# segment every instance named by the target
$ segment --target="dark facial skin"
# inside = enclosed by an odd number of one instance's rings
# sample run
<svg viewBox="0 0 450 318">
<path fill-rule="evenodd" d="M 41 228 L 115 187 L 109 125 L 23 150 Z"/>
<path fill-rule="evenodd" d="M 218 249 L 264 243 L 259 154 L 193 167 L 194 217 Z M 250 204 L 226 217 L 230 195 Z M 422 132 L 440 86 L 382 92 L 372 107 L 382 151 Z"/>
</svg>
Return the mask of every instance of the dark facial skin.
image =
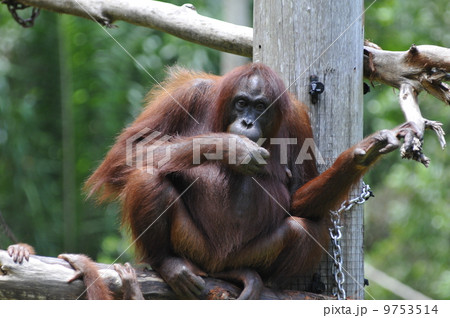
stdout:
<svg viewBox="0 0 450 318">
<path fill-rule="evenodd" d="M 405 139 L 408 148 L 415 137 L 422 138 L 420 132 L 408 123 L 393 130 L 386 130 L 375 133 L 341 154 L 331 168 L 318 175 L 315 160 L 307 160 L 297 166 L 295 162 L 302 150 L 301 140 L 313 138 L 307 107 L 287 94 L 274 106 L 270 106 L 284 89 L 281 78 L 266 66 L 259 64 L 248 64 L 223 77 L 202 74 L 194 81 L 196 74 L 186 71 L 175 72 L 167 81 L 167 88 L 180 99 L 176 101 L 162 96 L 152 99 L 137 120 L 123 131 L 103 162 L 87 182 L 86 190 L 99 195 L 99 201 L 115 198 L 121 201 L 123 224 L 130 228 L 142 260 L 150 264 L 180 298 L 205 298 L 209 288 L 202 277 L 209 275 L 241 282 L 244 288 L 240 298 L 258 298 L 265 282 L 281 288 L 291 278 L 311 273 L 323 257 L 321 246 L 326 247 L 329 242 L 329 211 L 345 200 L 350 189 L 380 156 L 399 147 L 398 139 Z M 155 169 L 155 174 L 150 174 L 129 165 L 126 159 L 127 141 L 139 134 L 145 127 L 176 138 L 157 147 L 157 160 L 146 164 Z M 267 148 L 260 147 L 252 141 L 261 137 L 269 139 L 278 136 L 298 139 L 298 144 L 291 146 L 287 165 L 282 164 L 276 155 L 280 151 L 266 142 Z M 218 152 L 217 144 L 206 144 L 199 148 L 200 164 L 194 164 L 194 138 L 210 137 L 223 142 L 224 155 L 217 164 L 207 164 L 208 156 Z M 201 115 L 202 125 L 193 124 L 175 102 Z M 158 152 L 166 157 L 171 154 L 170 160 L 161 166 Z M 258 157 L 269 160 L 267 165 L 260 164 Z M 155 140 L 147 142 L 147 146 L 157 145 Z M 167 113 L 174 114 L 167 124 Z M 208 79 L 207 85 L 202 78 Z"/>
<path fill-rule="evenodd" d="M 270 132 L 273 121 L 273 109 L 269 107 L 271 103 L 265 95 L 265 82 L 259 77 L 254 75 L 246 82 L 241 84 L 231 102 L 231 116 L 230 121 L 231 123 L 228 127 L 228 132 L 245 136 L 256 143 L 260 137 L 268 137 Z"/>
</svg>

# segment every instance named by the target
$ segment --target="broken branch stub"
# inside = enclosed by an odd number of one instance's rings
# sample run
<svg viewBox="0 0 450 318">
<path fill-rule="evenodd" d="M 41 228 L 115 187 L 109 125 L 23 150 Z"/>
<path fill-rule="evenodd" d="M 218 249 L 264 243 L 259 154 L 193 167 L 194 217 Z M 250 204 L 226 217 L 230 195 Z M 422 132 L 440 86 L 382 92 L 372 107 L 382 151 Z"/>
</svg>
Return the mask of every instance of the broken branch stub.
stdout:
<svg viewBox="0 0 450 318">
<path fill-rule="evenodd" d="M 422 117 L 417 98 L 418 94 L 410 84 L 402 84 L 400 87 L 399 101 L 407 122 L 414 122 L 422 136 L 425 129 L 425 119 Z M 405 141 L 400 150 L 402 158 L 412 159 L 422 163 L 427 167 L 429 166 L 430 159 L 425 156 L 422 151 L 423 138 L 420 138 L 415 136 L 411 138 L 413 139 L 405 137 Z"/>
<path fill-rule="evenodd" d="M 364 48 L 364 76 L 371 81 L 377 81 L 399 89 L 399 103 L 407 121 L 415 123 L 420 133 L 424 133 L 425 129 L 432 129 L 437 135 L 441 146 L 443 149 L 446 145 L 442 123 L 426 119 L 422 116 L 418 102 L 417 95 L 424 90 L 450 106 L 450 85 L 444 82 L 450 80 L 450 49 L 429 45 L 412 45 L 408 51 L 402 52 L 385 51 L 373 43 L 366 42 Z M 423 139 L 415 138 L 404 143 L 401 149 L 402 158 L 414 159 L 428 166 L 430 160 L 422 152 Z"/>
</svg>

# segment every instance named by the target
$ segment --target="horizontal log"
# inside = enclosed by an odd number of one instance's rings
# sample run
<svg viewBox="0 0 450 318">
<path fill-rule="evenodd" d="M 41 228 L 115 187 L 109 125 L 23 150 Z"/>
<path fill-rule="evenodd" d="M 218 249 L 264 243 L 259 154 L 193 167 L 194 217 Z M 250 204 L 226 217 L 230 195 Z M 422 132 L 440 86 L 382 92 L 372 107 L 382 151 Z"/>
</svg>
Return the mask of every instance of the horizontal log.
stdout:
<svg viewBox="0 0 450 318">
<path fill-rule="evenodd" d="M 21 264 L 14 263 L 6 251 L 0 249 L 0 299 L 85 299 L 84 291 L 85 287 L 82 280 L 76 280 L 70 283 L 67 282 L 75 275 L 75 270 L 63 259 L 34 255 L 30 256 L 29 261 L 25 261 Z M 178 299 L 170 288 L 160 277 L 157 273 L 144 267 L 138 266 L 136 270 L 139 285 L 143 294 L 146 299 Z M 239 295 L 242 288 L 225 281 L 207 277 L 205 279 L 207 292 L 200 298 L 207 299 L 236 299 Z M 271 299 L 276 300 L 281 299 L 300 300 L 305 299 L 314 300 L 335 299 L 331 297 L 306 292 L 278 290 L 266 288 L 262 291 L 261 299 Z M 112 265 L 97 263 L 100 274 L 114 294 L 115 299 L 122 299 L 122 281 Z"/>
<path fill-rule="evenodd" d="M 206 17 L 197 13 L 194 6 L 189 4 L 180 6 L 158 1 L 138 0 L 129 1 L 123 0 L 18 0 L 23 4 L 55 12 L 73 15 L 96 21 L 105 26 L 111 26 L 116 21 L 121 21 L 162 31 L 173 35 L 188 41 L 226 52 L 244 56 L 251 57 L 252 53 L 253 32 L 252 28 L 237 25 Z"/>
</svg>

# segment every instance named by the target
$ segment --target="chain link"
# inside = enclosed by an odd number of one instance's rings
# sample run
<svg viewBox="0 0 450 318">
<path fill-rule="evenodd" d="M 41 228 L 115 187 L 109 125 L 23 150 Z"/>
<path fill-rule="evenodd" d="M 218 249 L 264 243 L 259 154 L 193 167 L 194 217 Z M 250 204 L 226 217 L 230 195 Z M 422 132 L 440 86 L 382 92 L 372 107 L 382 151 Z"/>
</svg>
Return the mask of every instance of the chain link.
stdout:
<svg viewBox="0 0 450 318">
<path fill-rule="evenodd" d="M 333 269 L 336 285 L 333 294 L 340 300 L 346 299 L 346 293 L 344 288 L 345 276 L 343 269 L 343 258 L 342 249 L 340 244 L 340 240 L 342 237 L 341 215 L 343 211 L 348 211 L 356 204 L 360 205 L 366 202 L 373 195 L 369 185 L 366 185 L 363 181 L 363 187 L 360 196 L 348 201 L 344 201 L 341 206 L 337 211 L 330 211 L 331 215 L 332 226 L 329 230 L 332 242 L 333 255 L 334 259 L 334 271 Z M 10 13 L 16 21 L 18 23 L 25 28 L 32 27 L 36 18 L 40 14 L 40 9 L 33 7 L 30 18 L 24 19 L 20 17 L 17 11 L 20 10 L 24 10 L 30 6 L 22 4 L 14 0 L 1 0 L 1 3 L 6 4 Z"/>
<path fill-rule="evenodd" d="M 349 211 L 355 204 L 360 205 L 365 203 L 369 198 L 374 196 L 370 188 L 370 186 L 362 182 L 363 186 L 360 196 L 350 200 L 344 201 L 341 206 L 337 211 L 330 210 L 332 226 L 329 230 L 332 243 L 332 247 L 334 263 L 333 273 L 335 278 L 336 285 L 333 289 L 333 293 L 337 298 L 339 300 L 346 300 L 346 292 L 344 288 L 345 276 L 343 269 L 343 258 L 342 249 L 340 244 L 340 240 L 342 237 L 341 229 L 344 227 L 341 224 L 341 215 L 343 211 Z"/>
<path fill-rule="evenodd" d="M 32 10 L 30 18 L 26 19 L 24 19 L 20 17 L 17 11 L 19 10 L 23 10 L 29 7 L 28 5 L 25 5 L 16 1 L 17 0 L 2 0 L 1 3 L 6 4 L 10 13 L 17 23 L 19 23 L 22 27 L 27 28 L 32 27 L 34 24 L 35 19 L 36 19 L 40 12 L 40 9 L 38 8 L 33 7 Z"/>
</svg>

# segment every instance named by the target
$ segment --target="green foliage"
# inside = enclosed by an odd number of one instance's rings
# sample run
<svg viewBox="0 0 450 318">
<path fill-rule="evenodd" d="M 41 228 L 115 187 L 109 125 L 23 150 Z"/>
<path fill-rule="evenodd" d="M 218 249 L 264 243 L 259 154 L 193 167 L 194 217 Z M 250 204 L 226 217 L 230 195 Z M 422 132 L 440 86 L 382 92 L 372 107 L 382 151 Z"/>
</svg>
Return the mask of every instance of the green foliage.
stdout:
<svg viewBox="0 0 450 318">
<path fill-rule="evenodd" d="M 366 212 L 366 260 L 376 267 L 430 297 L 440 299 L 450 299 L 450 269 L 449 265 L 450 253 L 449 247 L 450 239 L 450 205 L 448 194 L 450 183 L 449 149 L 442 150 L 433 132 L 426 132 L 424 150 L 426 155 L 432 159 L 430 167 L 426 168 L 415 162 L 402 160 L 398 153 L 389 155 L 378 164 L 366 178 L 373 188 L 376 197 L 367 203 Z M 443 0 L 424 2 L 405 0 L 387 0 L 376 2 L 366 13 L 365 27 L 366 37 L 386 50 L 405 51 L 413 44 L 429 44 L 450 47 L 450 22 L 447 18 L 450 13 L 450 2 Z M 394 127 L 403 122 L 404 118 L 398 103 L 398 91 L 388 87 L 377 85 L 365 97 L 365 130 L 367 134 L 376 130 Z M 419 97 L 422 113 L 425 118 L 443 122 L 445 131 L 450 132 L 450 109 L 443 103 L 423 92 Z M 376 299 L 395 299 L 399 297 L 389 293 L 379 286 L 373 285 L 367 289 Z M 373 1 L 365 1 L 366 7 Z"/>
<path fill-rule="evenodd" d="M 164 33 L 119 22 L 116 29 L 104 30 L 93 22 L 75 17 L 42 12 L 33 28 L 23 29 L 13 21 L 5 6 L 0 5 L 0 211 L 18 238 L 35 246 L 39 254 L 54 256 L 65 251 L 65 246 L 73 246 L 73 253 L 82 252 L 102 262 L 112 262 L 128 247 L 126 231 L 119 231 L 118 205 L 97 206 L 91 201 L 85 201 L 81 188 L 84 181 L 104 156 L 120 130 L 140 112 L 146 92 L 157 82 L 164 78 L 165 68 L 176 63 L 191 68 L 218 73 L 219 53 L 190 43 Z M 442 299 L 450 297 L 450 273 L 449 262 L 450 222 L 448 192 L 450 181 L 449 150 L 441 150 L 435 136 L 428 132 L 425 138 L 425 153 L 433 160 L 428 170 L 415 162 L 401 160 L 398 154 L 391 154 L 376 167 L 365 180 L 373 187 L 376 197 L 368 202 L 366 212 L 366 259 L 375 266 L 429 296 Z M 432 44 L 450 47 L 450 2 L 446 0 L 422 1 L 400 0 L 379 0 L 365 13 L 366 37 L 388 50 L 407 50 L 411 44 Z M 365 132 L 394 127 L 404 121 L 397 99 L 398 92 L 377 84 L 365 98 Z M 450 132 L 449 108 L 430 96 L 419 96 L 425 118 L 443 121 L 445 131 Z M 73 125 L 74 152 L 72 158 L 63 157 L 63 149 L 71 147 L 63 137 L 63 131 L 72 131 L 62 120 L 62 106 L 65 102 L 72 114 L 68 124 Z M 63 166 L 72 159 L 75 175 L 73 200 L 64 196 Z M 199 12 L 208 16 L 220 18 L 220 1 L 203 0 L 194 2 Z M 64 234 L 65 212 L 72 213 L 76 218 L 69 224 L 75 234 L 75 242 L 67 242 Z M 367 289 L 377 299 L 398 298 L 374 283 Z M 128 251 L 117 260 L 122 263 L 131 259 L 132 251 Z M 63 211 L 66 200 L 73 201 L 73 211 Z M 0 232 L 0 248 L 11 244 Z M 68 89 L 68 97 L 61 96 L 62 88 Z M 123 50 L 112 38 L 116 39 L 127 51 Z M 171 1 L 179 6 L 186 2 Z M 368 6 L 374 1 L 369 0 L 364 2 Z"/>
<path fill-rule="evenodd" d="M 145 95 L 151 87 L 164 78 L 166 67 L 176 64 L 195 69 L 218 73 L 219 56 L 218 52 L 187 42 L 164 33 L 119 22 L 117 28 L 105 30 L 94 22 L 71 16 L 42 11 L 33 28 L 23 30 L 11 17 L 5 6 L 0 6 L 0 211 L 18 238 L 35 246 L 39 254 L 56 256 L 70 246 L 70 252 L 87 254 L 96 259 L 113 261 L 127 246 L 123 244 L 113 248 L 111 242 L 126 242 L 119 230 L 118 205 L 96 206 L 92 200 L 86 201 L 82 190 L 83 182 L 96 167 L 114 141 L 115 136 L 140 112 Z M 71 161 L 75 175 L 73 199 L 66 195 L 63 180 L 63 164 Z M 195 5 L 203 15 L 217 16 L 220 2 L 201 1 Z M 67 131 L 72 132 L 74 140 L 73 158 L 64 158 L 64 147 L 71 147 L 62 136 Z M 69 227 L 75 234 L 75 242 L 68 242 L 64 234 L 64 222 L 70 222 Z M 65 102 L 69 107 L 69 122 L 62 123 L 62 108 Z M 3 249 L 11 242 L 0 233 L 0 242 Z M 66 200 L 74 206 L 73 211 L 63 211 Z M 127 253 L 117 261 L 122 262 L 129 260 L 131 253 Z M 75 216 L 73 221 L 64 218 L 67 213 Z M 61 96 L 64 89 L 68 90 L 68 96 Z M 180 6 L 183 1 L 173 1 Z M 65 125 L 74 126 L 72 130 Z"/>
</svg>

